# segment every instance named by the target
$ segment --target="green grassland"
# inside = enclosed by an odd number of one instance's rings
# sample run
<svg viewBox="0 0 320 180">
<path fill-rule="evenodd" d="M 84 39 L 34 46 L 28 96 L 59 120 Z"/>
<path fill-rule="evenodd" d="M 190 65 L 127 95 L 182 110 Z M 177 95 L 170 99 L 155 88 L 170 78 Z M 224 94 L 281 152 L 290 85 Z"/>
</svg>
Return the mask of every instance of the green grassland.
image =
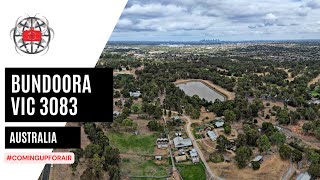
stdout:
<svg viewBox="0 0 320 180">
<path fill-rule="evenodd" d="M 198 163 L 199 164 L 186 165 L 188 164 L 181 164 L 177 165 L 178 168 L 181 175 L 184 180 L 204 180 L 206 179 L 205 170 L 202 164 Z"/>
<path fill-rule="evenodd" d="M 119 149 L 120 153 L 125 153 L 146 154 L 153 154 L 155 145 L 156 137 L 157 139 L 156 135 L 152 134 L 144 135 L 135 135 L 131 133 L 126 133 L 111 131 L 107 131 L 106 133 L 111 145 Z"/>
<path fill-rule="evenodd" d="M 163 164 L 156 164 L 154 160 L 148 160 L 143 157 L 135 156 L 131 156 L 127 158 L 123 158 L 121 164 L 121 168 L 123 172 L 128 174 L 131 176 L 167 176 L 168 174 L 169 165 L 167 161 L 165 160 L 164 159 Z M 133 178 L 136 179 L 138 178 Z"/>
</svg>

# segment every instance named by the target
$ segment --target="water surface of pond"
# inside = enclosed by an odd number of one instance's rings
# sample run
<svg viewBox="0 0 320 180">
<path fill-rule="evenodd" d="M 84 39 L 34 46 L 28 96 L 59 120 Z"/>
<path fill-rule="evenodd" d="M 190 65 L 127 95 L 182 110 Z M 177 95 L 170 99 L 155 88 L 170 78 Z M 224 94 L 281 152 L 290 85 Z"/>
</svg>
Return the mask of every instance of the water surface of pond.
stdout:
<svg viewBox="0 0 320 180">
<path fill-rule="evenodd" d="M 226 97 L 224 95 L 213 89 L 212 89 L 205 84 L 201 82 L 197 81 L 191 81 L 189 82 L 178 84 L 176 86 L 183 90 L 188 96 L 198 95 L 201 99 L 204 98 L 205 100 L 214 102 L 217 98 L 218 99 L 221 101 L 225 101 L 226 99 Z"/>
</svg>

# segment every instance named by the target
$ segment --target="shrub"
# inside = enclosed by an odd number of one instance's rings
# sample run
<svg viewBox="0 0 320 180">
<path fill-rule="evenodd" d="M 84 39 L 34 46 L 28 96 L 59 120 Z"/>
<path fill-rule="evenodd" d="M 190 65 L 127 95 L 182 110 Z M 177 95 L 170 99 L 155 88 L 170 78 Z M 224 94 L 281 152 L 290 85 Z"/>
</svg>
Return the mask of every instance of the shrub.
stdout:
<svg viewBox="0 0 320 180">
<path fill-rule="evenodd" d="M 224 160 L 224 158 L 222 154 L 223 153 L 215 152 L 211 154 L 210 153 L 209 160 L 215 163 L 223 162 Z"/>
<path fill-rule="evenodd" d="M 260 169 L 260 162 L 258 161 L 254 161 L 251 163 L 252 165 L 253 170 L 256 170 Z"/>
</svg>

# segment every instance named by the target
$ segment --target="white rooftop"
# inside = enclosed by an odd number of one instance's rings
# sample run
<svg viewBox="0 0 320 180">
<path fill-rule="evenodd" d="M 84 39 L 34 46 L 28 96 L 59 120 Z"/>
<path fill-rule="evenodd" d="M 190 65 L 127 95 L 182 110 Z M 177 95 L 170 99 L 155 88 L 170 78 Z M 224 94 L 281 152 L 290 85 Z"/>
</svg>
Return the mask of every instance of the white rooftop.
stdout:
<svg viewBox="0 0 320 180">
<path fill-rule="evenodd" d="M 173 139 L 175 147 L 178 148 L 183 147 L 192 146 L 192 142 L 190 138 L 184 139 L 181 137 L 176 137 Z"/>
<path fill-rule="evenodd" d="M 217 138 L 217 134 L 216 136 L 215 132 L 211 131 L 208 131 L 207 133 L 211 140 L 216 140 Z"/>
<path fill-rule="evenodd" d="M 299 174 L 299 176 L 295 179 L 298 180 L 310 180 L 311 178 L 311 177 L 308 172 L 303 173 Z"/>
<path fill-rule="evenodd" d="M 253 161 L 260 161 L 263 157 L 260 155 L 258 155 L 258 157 L 257 155 Z"/>
</svg>

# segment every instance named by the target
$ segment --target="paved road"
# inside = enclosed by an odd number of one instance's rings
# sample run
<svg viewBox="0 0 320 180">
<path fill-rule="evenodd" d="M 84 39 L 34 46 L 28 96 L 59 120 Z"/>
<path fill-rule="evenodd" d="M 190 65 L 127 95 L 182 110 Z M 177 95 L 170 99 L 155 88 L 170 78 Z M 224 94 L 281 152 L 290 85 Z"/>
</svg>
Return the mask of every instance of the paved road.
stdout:
<svg viewBox="0 0 320 180">
<path fill-rule="evenodd" d="M 191 123 L 192 123 L 190 118 L 188 116 L 184 115 L 182 115 L 188 122 L 187 121 L 186 127 L 186 131 L 189 137 L 192 141 L 194 147 L 198 153 L 200 158 L 202 161 L 207 171 L 210 176 L 209 179 L 217 179 L 221 180 L 223 179 L 214 174 L 210 167 L 206 161 L 206 160 L 196 141 L 195 140 L 195 139 L 191 130 Z"/>
</svg>

